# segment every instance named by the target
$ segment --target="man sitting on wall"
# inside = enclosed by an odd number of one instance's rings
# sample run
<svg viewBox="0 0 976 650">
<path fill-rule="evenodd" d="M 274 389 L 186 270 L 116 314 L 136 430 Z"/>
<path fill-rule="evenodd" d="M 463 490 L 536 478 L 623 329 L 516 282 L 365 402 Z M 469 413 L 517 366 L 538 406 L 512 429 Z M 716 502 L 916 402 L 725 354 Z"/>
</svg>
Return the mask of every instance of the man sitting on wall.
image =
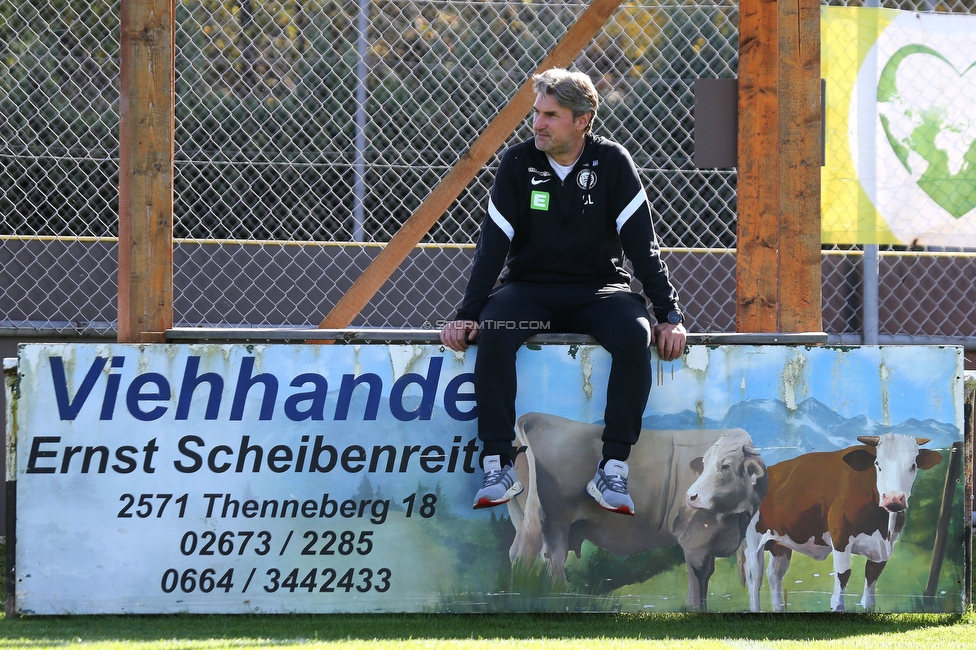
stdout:
<svg viewBox="0 0 976 650">
<path fill-rule="evenodd" d="M 515 360 L 518 349 L 528 337 L 544 329 L 592 335 L 611 355 L 603 444 L 603 458 L 585 489 L 603 508 L 633 516 L 634 506 L 627 489 L 629 452 L 638 439 L 651 383 L 650 344 L 656 344 L 660 358 L 671 361 L 682 355 L 686 340 L 683 317 L 652 226 L 650 205 L 631 156 L 621 145 L 591 133 L 600 100 L 591 79 L 581 73 L 554 68 L 534 77 L 533 138 L 507 149 L 498 167 L 463 301 L 453 321 L 440 331 L 443 345 L 460 352 L 477 339 L 475 385 L 484 484 L 475 497 L 474 509 L 502 504 L 523 491 L 512 465 L 517 384 Z M 630 260 L 659 321 L 652 328 L 644 297 L 630 290 L 631 275 L 624 269 L 624 254 Z M 494 286 L 507 265 L 499 287 Z"/>
</svg>

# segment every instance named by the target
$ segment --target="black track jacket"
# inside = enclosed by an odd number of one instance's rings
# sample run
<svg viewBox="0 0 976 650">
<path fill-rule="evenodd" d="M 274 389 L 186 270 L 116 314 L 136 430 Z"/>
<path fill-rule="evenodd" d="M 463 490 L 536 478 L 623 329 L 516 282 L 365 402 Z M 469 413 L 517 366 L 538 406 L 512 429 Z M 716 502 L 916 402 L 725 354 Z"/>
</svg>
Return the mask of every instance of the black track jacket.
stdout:
<svg viewBox="0 0 976 650">
<path fill-rule="evenodd" d="M 630 154 L 620 145 L 603 137 L 587 135 L 581 156 L 564 182 L 555 174 L 545 153 L 535 148 L 534 138 L 508 148 L 499 164 L 473 262 L 470 278 L 456 320 L 476 320 L 504 266 L 508 269 L 501 282 L 518 282 L 591 285 L 630 284 L 631 277 L 622 264 L 624 253 L 630 261 L 659 322 L 665 322 L 668 312 L 679 307 L 677 293 L 671 284 L 652 225 L 649 202 Z"/>
</svg>

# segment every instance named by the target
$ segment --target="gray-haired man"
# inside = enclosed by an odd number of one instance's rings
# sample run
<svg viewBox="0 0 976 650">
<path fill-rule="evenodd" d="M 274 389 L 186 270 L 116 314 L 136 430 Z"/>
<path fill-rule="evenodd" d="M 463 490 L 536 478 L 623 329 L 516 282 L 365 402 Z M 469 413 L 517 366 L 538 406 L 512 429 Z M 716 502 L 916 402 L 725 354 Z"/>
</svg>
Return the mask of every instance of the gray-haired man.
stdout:
<svg viewBox="0 0 976 650">
<path fill-rule="evenodd" d="M 611 355 L 601 462 L 586 489 L 606 510 L 634 515 L 634 506 L 627 489 L 627 458 L 640 433 L 641 421 L 651 384 L 650 344 L 656 344 L 660 358 L 671 361 L 682 354 L 686 340 L 683 316 L 652 226 L 650 206 L 631 156 L 621 145 L 591 133 L 600 98 L 587 75 L 553 68 L 534 77 L 533 138 L 507 149 L 498 167 L 464 299 L 453 322 L 442 329 L 441 342 L 457 352 L 478 339 L 475 379 L 484 484 L 475 499 L 474 508 L 503 504 L 522 490 L 510 461 L 514 439 L 516 383 L 515 356 L 522 343 L 548 323 L 551 330 L 593 335 Z M 623 267 L 627 255 L 659 322 L 652 327 L 643 296 L 630 291 L 631 276 Z M 525 323 L 526 327 L 508 328 L 510 323 Z M 499 287 L 494 285 L 507 265 Z"/>
</svg>

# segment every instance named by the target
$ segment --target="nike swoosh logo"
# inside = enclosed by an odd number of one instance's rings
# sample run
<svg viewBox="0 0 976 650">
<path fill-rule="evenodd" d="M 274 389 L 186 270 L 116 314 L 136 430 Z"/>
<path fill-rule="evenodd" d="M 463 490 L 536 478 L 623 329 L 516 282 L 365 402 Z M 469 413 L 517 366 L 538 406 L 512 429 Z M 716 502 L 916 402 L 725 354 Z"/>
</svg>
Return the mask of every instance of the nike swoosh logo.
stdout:
<svg viewBox="0 0 976 650">
<path fill-rule="evenodd" d="M 540 179 L 538 178 L 534 178 L 530 181 L 532 185 L 536 185 L 548 182 L 549 178 L 544 178 Z"/>
</svg>

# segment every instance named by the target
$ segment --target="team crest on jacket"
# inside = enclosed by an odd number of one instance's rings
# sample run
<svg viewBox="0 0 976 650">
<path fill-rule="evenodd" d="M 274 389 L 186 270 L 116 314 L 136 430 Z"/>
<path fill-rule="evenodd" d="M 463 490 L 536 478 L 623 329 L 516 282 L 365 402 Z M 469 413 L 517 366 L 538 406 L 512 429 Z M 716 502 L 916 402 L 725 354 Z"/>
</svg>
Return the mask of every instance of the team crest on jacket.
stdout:
<svg viewBox="0 0 976 650">
<path fill-rule="evenodd" d="M 587 168 L 580 171 L 577 177 L 577 183 L 580 188 L 584 190 L 590 190 L 597 184 L 597 176 L 595 172 Z"/>
</svg>

